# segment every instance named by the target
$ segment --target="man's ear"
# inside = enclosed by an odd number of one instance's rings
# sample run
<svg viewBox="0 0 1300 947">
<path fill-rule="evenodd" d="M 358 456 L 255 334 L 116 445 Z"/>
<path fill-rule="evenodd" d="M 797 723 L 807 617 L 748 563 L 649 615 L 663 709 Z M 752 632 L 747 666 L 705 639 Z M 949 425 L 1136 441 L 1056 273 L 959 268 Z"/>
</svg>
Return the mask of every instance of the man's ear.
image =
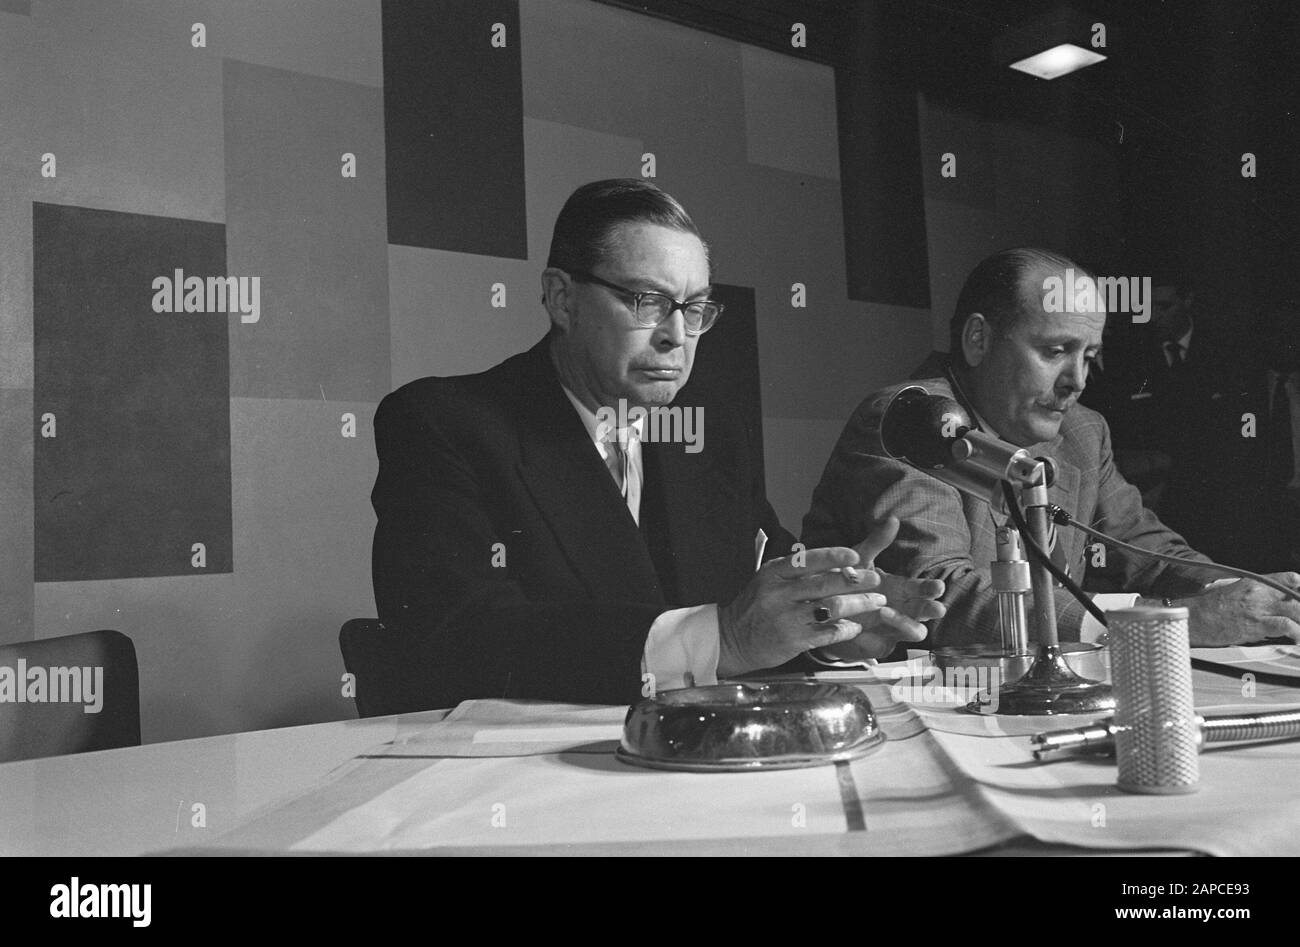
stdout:
<svg viewBox="0 0 1300 947">
<path fill-rule="evenodd" d="M 962 348 L 966 363 L 972 367 L 978 366 L 987 355 L 992 342 L 992 326 L 981 313 L 975 312 L 968 316 L 962 330 L 961 339 Z"/>
<path fill-rule="evenodd" d="M 572 313 L 572 282 L 564 271 L 554 267 L 548 267 L 542 271 L 542 300 L 554 327 L 565 333 L 570 330 Z"/>
</svg>

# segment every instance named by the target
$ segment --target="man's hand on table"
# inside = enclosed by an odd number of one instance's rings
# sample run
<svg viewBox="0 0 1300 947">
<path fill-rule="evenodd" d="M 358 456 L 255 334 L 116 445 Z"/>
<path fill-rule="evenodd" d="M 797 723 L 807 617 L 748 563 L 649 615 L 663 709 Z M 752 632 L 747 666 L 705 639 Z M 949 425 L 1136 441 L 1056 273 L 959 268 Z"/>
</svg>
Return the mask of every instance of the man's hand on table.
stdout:
<svg viewBox="0 0 1300 947">
<path fill-rule="evenodd" d="M 1300 643 L 1300 603 L 1260 583 L 1246 578 L 1231 583 L 1215 586 L 1195 595 L 1173 601 L 1174 605 L 1188 608 L 1190 643 L 1192 647 L 1215 647 L 1240 645 L 1272 638 L 1287 638 Z M 1293 572 L 1274 573 L 1267 577 L 1289 588 L 1300 588 L 1300 574 Z M 1140 604 L 1160 604 L 1159 600 L 1141 599 Z"/>
<path fill-rule="evenodd" d="M 857 548 L 831 547 L 810 550 L 765 563 L 735 601 L 719 607 L 720 647 L 718 669 L 719 678 L 777 666 L 810 649 L 834 646 L 833 655 L 850 660 L 864 660 L 888 654 L 898 641 L 921 641 L 927 633 L 921 621 L 942 616 L 945 607 L 934 599 L 944 591 L 942 581 L 904 579 L 874 570 L 874 557 L 892 542 L 899 524 L 895 519 L 874 530 Z M 814 614 L 818 607 L 826 610 L 824 615 Z"/>
<path fill-rule="evenodd" d="M 859 662 L 885 657 L 901 642 L 921 642 L 928 633 L 922 622 L 940 618 L 946 613 L 946 606 L 937 600 L 945 590 L 944 582 L 936 579 L 911 579 L 876 570 L 874 566 L 874 559 L 893 542 L 899 529 L 899 519 L 891 516 L 882 521 L 856 548 L 864 568 L 874 570 L 881 580 L 876 592 L 886 595 L 887 605 L 874 611 L 851 616 L 864 629 L 856 638 L 822 649 L 825 655 L 842 661 Z"/>
</svg>

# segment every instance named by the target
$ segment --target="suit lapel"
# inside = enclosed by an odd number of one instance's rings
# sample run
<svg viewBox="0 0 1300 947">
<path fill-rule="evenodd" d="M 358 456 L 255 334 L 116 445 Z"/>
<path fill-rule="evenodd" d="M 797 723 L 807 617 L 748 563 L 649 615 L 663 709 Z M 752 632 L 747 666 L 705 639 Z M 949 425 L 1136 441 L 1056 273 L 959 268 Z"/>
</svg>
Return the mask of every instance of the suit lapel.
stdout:
<svg viewBox="0 0 1300 947">
<path fill-rule="evenodd" d="M 714 601 L 735 582 L 726 580 L 737 567 L 733 562 L 737 554 L 734 532 L 746 519 L 734 489 L 713 462 L 714 455 L 705 452 L 687 453 L 682 444 L 645 444 L 647 479 L 653 474 L 658 480 L 656 492 L 661 502 L 668 561 L 660 565 L 670 571 L 671 583 L 683 605 Z"/>
<path fill-rule="evenodd" d="M 526 371 L 519 380 L 519 417 L 526 419 L 519 431 L 521 458 L 517 470 L 571 565 L 594 598 L 613 595 L 626 600 L 661 605 L 665 604 L 650 555 L 624 500 L 553 371 L 544 340 L 529 353 Z"/>
</svg>

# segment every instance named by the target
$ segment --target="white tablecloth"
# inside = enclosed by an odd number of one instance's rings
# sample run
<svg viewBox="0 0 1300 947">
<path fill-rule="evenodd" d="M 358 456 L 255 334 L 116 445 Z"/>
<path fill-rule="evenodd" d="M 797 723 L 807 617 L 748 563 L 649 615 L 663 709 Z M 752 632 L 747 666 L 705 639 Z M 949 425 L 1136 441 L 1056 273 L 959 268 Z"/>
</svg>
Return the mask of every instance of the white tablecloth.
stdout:
<svg viewBox="0 0 1300 947">
<path fill-rule="evenodd" d="M 661 772 L 631 767 L 613 758 L 626 708 L 491 700 L 466 702 L 445 720 L 375 749 L 340 768 L 303 796 L 257 815 L 218 839 L 208 850 L 326 852 L 642 850 L 739 853 L 822 852 L 923 855 L 970 852 L 1025 836 L 1049 843 L 1105 849 L 1186 849 L 1216 854 L 1300 854 L 1300 742 L 1212 748 L 1201 755 L 1201 791 L 1185 796 L 1140 796 L 1118 791 L 1113 759 L 1067 759 L 1039 765 L 1032 760 L 1026 734 L 1094 719 L 978 717 L 948 705 L 900 702 L 900 669 L 883 666 L 877 673 L 834 673 L 834 678 L 856 682 L 869 696 L 889 739 L 879 751 L 852 763 L 797 770 L 719 774 Z M 1244 698 L 1240 679 L 1197 673 L 1198 707 L 1272 708 L 1300 700 L 1300 689 L 1261 685 Z"/>
</svg>

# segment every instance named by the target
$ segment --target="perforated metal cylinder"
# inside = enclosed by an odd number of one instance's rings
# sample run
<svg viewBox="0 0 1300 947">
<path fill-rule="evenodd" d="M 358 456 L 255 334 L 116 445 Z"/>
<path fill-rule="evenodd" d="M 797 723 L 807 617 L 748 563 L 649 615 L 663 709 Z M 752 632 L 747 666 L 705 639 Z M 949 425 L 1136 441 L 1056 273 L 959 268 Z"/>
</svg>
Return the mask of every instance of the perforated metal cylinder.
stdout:
<svg viewBox="0 0 1300 947">
<path fill-rule="evenodd" d="M 1188 612 L 1186 608 L 1134 608 L 1108 612 L 1112 679 L 1116 700 L 1115 723 L 1119 789 L 1138 793 L 1172 794 L 1196 791 L 1199 779 L 1198 760 L 1199 727 L 1194 710 L 1188 635 Z"/>
<path fill-rule="evenodd" d="M 1018 530 L 1003 525 L 995 533 L 997 560 L 991 563 L 992 584 L 997 595 L 1000 623 L 1002 651 L 1007 655 L 1028 655 L 1032 653 L 1029 645 L 1027 601 L 1032 588 L 1030 564 L 1024 560 Z"/>
</svg>

